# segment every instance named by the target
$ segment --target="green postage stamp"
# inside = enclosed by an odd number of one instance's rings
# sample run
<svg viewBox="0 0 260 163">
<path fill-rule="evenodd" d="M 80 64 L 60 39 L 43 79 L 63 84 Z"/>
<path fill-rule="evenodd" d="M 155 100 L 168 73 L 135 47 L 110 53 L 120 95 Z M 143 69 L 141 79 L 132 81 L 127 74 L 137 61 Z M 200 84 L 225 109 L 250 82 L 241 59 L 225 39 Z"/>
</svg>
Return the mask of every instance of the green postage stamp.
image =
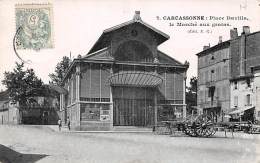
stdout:
<svg viewBox="0 0 260 163">
<path fill-rule="evenodd" d="M 52 19 L 53 17 L 52 8 L 51 4 L 17 4 L 19 5 L 15 5 L 15 11 L 16 29 L 17 33 L 16 38 L 16 48 L 19 49 L 29 49 L 38 50 L 42 49 L 53 48 L 54 47 L 53 42 L 53 27 L 52 29 L 53 24 Z"/>
</svg>

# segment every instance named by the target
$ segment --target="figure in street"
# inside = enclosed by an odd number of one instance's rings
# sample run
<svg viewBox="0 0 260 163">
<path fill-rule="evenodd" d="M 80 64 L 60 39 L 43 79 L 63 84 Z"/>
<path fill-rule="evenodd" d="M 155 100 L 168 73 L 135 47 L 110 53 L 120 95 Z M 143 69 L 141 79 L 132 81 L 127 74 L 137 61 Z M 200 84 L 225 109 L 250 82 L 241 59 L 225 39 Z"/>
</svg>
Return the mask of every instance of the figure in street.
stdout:
<svg viewBox="0 0 260 163">
<path fill-rule="evenodd" d="M 59 131 L 61 131 L 62 123 L 61 119 L 59 119 L 58 122 Z"/>
<path fill-rule="evenodd" d="M 67 124 L 69 131 L 70 129 L 70 120 L 68 116 L 67 120 Z"/>
</svg>

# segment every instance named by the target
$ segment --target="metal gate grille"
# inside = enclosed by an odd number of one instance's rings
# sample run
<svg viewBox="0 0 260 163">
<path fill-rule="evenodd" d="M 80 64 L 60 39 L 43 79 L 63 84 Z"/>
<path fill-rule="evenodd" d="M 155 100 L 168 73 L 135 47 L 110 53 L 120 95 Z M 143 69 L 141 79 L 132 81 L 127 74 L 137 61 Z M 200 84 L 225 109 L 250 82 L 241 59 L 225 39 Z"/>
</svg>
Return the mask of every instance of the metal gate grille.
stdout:
<svg viewBox="0 0 260 163">
<path fill-rule="evenodd" d="M 117 87 L 113 88 L 113 97 L 114 108 L 113 112 L 114 126 L 150 126 L 154 124 L 154 109 L 153 90 L 150 89 L 152 88 L 138 88 L 132 87 L 134 88 L 120 87 Z"/>
</svg>

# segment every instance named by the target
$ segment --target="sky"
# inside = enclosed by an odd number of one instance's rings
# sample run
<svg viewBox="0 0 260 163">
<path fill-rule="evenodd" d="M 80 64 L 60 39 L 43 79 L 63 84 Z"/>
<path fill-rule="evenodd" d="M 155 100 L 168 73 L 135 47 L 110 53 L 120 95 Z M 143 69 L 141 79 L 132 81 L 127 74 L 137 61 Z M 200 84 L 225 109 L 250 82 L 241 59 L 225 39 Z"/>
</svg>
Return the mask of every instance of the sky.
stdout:
<svg viewBox="0 0 260 163">
<path fill-rule="evenodd" d="M 15 21 L 15 4 L 42 4 L 50 3 L 53 8 L 53 16 L 51 20 L 53 32 L 53 41 L 54 47 L 49 49 L 42 49 L 38 51 L 30 50 L 18 50 L 19 55 L 25 60 L 32 61 L 24 66 L 34 69 L 37 75 L 47 84 L 50 79 L 48 74 L 54 72 L 56 64 L 61 60 L 63 56 L 70 56 L 70 52 L 73 59 L 80 54 L 85 56 L 104 30 L 132 19 L 135 11 L 140 11 L 142 20 L 152 26 L 169 35 L 170 39 L 160 45 L 158 49 L 183 63 L 187 60 L 190 64 L 187 74 L 189 84 L 189 78 L 193 76 L 197 76 L 197 58 L 196 54 L 202 50 L 204 45 L 209 45 L 213 46 L 217 44 L 219 40 L 219 36 L 222 36 L 222 41 L 230 40 L 229 31 L 233 28 L 237 28 L 240 35 L 244 26 L 250 26 L 250 31 L 255 32 L 260 30 L 260 0 L 181 0 L 128 0 L 124 1 L 114 0 L 65 0 L 61 1 L 51 0 L 48 1 L 44 0 L 37 1 L 27 0 L 18 1 L 14 0 L 0 0 L 0 73 L 0 80 L 3 80 L 3 73 L 6 71 L 12 71 L 16 61 L 20 61 L 15 54 L 12 45 L 13 38 L 16 30 Z M 200 22 L 211 25 L 214 23 L 229 23 L 229 26 L 219 26 L 215 27 L 209 26 L 203 27 L 177 26 L 176 22 L 187 23 L 194 23 L 194 21 L 187 21 L 165 20 L 163 18 L 171 16 L 203 16 L 208 17 L 212 16 L 215 20 L 205 20 Z M 226 20 L 227 16 L 235 17 L 240 16 L 248 17 L 248 20 Z M 0 90 L 6 89 L 1 82 Z M 224 17 L 225 20 L 216 20 L 218 17 Z M 189 33 L 190 30 L 199 32 L 198 33 Z M 175 26 L 169 26 L 170 22 Z M 202 29 L 204 33 L 199 33 Z"/>
</svg>

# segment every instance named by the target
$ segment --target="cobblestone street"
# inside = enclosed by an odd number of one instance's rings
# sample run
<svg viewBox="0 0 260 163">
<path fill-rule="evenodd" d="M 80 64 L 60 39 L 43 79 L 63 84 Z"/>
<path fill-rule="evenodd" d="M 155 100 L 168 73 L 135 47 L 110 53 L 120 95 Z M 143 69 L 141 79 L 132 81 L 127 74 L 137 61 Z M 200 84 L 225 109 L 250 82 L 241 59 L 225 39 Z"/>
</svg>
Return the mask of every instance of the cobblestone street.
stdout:
<svg viewBox="0 0 260 163">
<path fill-rule="evenodd" d="M 57 132 L 45 126 L 0 126 L 0 140 L 1 148 L 0 155 L 1 161 L 20 162 L 79 162 L 100 162 L 111 163 L 115 162 L 126 163 L 144 163 L 179 162 L 206 162 L 257 162 L 257 155 L 259 155 L 259 135 L 255 135 L 250 137 L 246 137 L 224 138 L 223 136 L 218 138 L 195 138 L 178 136 L 176 137 L 171 137 L 168 135 L 155 135 L 152 133 L 84 133 L 62 132 Z"/>
</svg>

